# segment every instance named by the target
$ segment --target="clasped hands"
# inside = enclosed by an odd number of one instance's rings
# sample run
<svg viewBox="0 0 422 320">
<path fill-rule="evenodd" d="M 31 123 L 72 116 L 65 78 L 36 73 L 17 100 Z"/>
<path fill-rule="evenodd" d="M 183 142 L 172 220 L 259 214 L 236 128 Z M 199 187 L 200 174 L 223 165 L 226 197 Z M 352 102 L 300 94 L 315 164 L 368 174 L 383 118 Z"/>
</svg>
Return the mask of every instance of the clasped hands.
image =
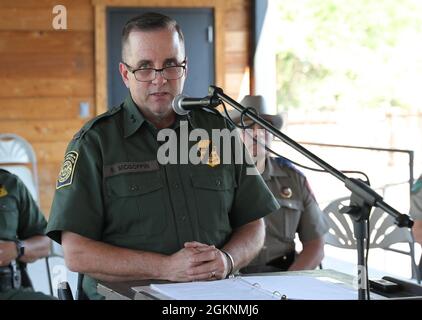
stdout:
<svg viewBox="0 0 422 320">
<path fill-rule="evenodd" d="M 224 279 L 229 271 L 229 265 L 226 257 L 223 252 L 222 252 L 213 245 L 209 245 L 194 241 L 192 242 L 186 242 L 183 248 L 169 257 L 169 271 L 168 276 L 170 281 L 184 282 L 191 281 L 198 281 Z"/>
</svg>

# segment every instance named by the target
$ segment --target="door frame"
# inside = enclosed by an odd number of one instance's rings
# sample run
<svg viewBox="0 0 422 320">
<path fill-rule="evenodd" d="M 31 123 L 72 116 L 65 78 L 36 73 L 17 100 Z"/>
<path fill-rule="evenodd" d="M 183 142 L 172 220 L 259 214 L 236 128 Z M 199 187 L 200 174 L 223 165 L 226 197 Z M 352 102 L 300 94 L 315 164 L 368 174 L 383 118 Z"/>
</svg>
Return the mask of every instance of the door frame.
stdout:
<svg viewBox="0 0 422 320">
<path fill-rule="evenodd" d="M 94 25 L 95 35 L 95 109 L 96 116 L 108 110 L 107 105 L 108 98 L 107 85 L 107 60 L 106 13 L 107 7 L 141 7 L 145 8 L 149 7 L 178 8 L 212 8 L 214 11 L 214 35 L 215 43 L 214 47 L 215 67 L 215 75 L 216 85 L 220 87 L 224 87 L 224 34 L 225 0 L 127 0 L 92 0 L 95 12 L 95 21 Z"/>
</svg>

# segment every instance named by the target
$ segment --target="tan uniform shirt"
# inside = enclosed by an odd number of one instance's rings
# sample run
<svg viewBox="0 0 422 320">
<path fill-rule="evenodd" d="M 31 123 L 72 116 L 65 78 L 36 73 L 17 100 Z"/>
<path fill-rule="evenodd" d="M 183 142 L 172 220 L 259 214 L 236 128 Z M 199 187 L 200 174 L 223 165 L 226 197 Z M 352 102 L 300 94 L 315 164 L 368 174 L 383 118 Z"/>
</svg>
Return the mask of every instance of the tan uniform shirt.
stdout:
<svg viewBox="0 0 422 320">
<path fill-rule="evenodd" d="M 269 158 L 266 162 L 266 166 L 262 176 L 267 185 L 280 204 L 280 209 L 264 217 L 266 224 L 266 237 L 264 246 L 259 255 L 252 261 L 250 265 L 264 265 L 268 262 L 283 255 L 290 253 L 295 250 L 294 238 L 297 232 L 302 242 L 306 242 L 322 236 L 329 230 L 323 214 L 316 201 L 309 187 L 305 176 L 294 167 L 291 163 L 279 158 Z"/>
</svg>

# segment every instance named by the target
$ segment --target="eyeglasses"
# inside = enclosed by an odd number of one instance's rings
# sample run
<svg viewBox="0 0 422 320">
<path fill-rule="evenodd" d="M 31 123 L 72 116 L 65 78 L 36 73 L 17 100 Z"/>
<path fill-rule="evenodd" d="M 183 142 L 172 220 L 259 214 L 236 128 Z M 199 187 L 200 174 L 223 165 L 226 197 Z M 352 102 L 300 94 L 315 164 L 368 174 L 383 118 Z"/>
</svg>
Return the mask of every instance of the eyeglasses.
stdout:
<svg viewBox="0 0 422 320">
<path fill-rule="evenodd" d="M 169 80 L 175 80 L 179 79 L 184 75 L 186 67 L 186 59 L 178 65 L 166 67 L 160 69 L 150 68 L 142 68 L 134 69 L 130 66 L 124 62 L 122 62 L 127 68 L 131 73 L 133 73 L 136 80 L 142 82 L 147 82 L 155 80 L 159 71 L 164 79 Z"/>
</svg>

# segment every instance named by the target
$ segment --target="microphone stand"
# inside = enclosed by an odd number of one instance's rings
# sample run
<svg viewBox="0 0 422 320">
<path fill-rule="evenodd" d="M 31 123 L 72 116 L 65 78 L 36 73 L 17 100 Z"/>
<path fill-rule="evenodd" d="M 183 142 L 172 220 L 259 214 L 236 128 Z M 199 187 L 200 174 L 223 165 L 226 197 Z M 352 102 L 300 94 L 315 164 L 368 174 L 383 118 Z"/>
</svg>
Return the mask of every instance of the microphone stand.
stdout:
<svg viewBox="0 0 422 320">
<path fill-rule="evenodd" d="M 223 102 L 227 103 L 240 112 L 247 116 L 268 131 L 288 145 L 312 161 L 344 183 L 345 187 L 351 191 L 350 204 L 344 207 L 340 210 L 341 213 L 350 215 L 353 221 L 354 229 L 354 233 L 357 243 L 358 264 L 357 268 L 358 282 L 358 300 L 364 300 L 369 299 L 369 288 L 367 288 L 367 264 L 364 256 L 365 244 L 368 240 L 367 227 L 369 219 L 369 215 L 373 206 L 378 207 L 393 217 L 398 227 L 412 227 L 413 221 L 408 215 L 402 214 L 385 202 L 382 197 L 360 179 L 349 178 L 341 172 L 305 148 L 289 137 L 278 130 L 270 123 L 253 112 L 243 106 L 225 94 L 221 88 L 214 86 L 209 86 L 209 98 L 214 100 L 218 99 Z"/>
</svg>

